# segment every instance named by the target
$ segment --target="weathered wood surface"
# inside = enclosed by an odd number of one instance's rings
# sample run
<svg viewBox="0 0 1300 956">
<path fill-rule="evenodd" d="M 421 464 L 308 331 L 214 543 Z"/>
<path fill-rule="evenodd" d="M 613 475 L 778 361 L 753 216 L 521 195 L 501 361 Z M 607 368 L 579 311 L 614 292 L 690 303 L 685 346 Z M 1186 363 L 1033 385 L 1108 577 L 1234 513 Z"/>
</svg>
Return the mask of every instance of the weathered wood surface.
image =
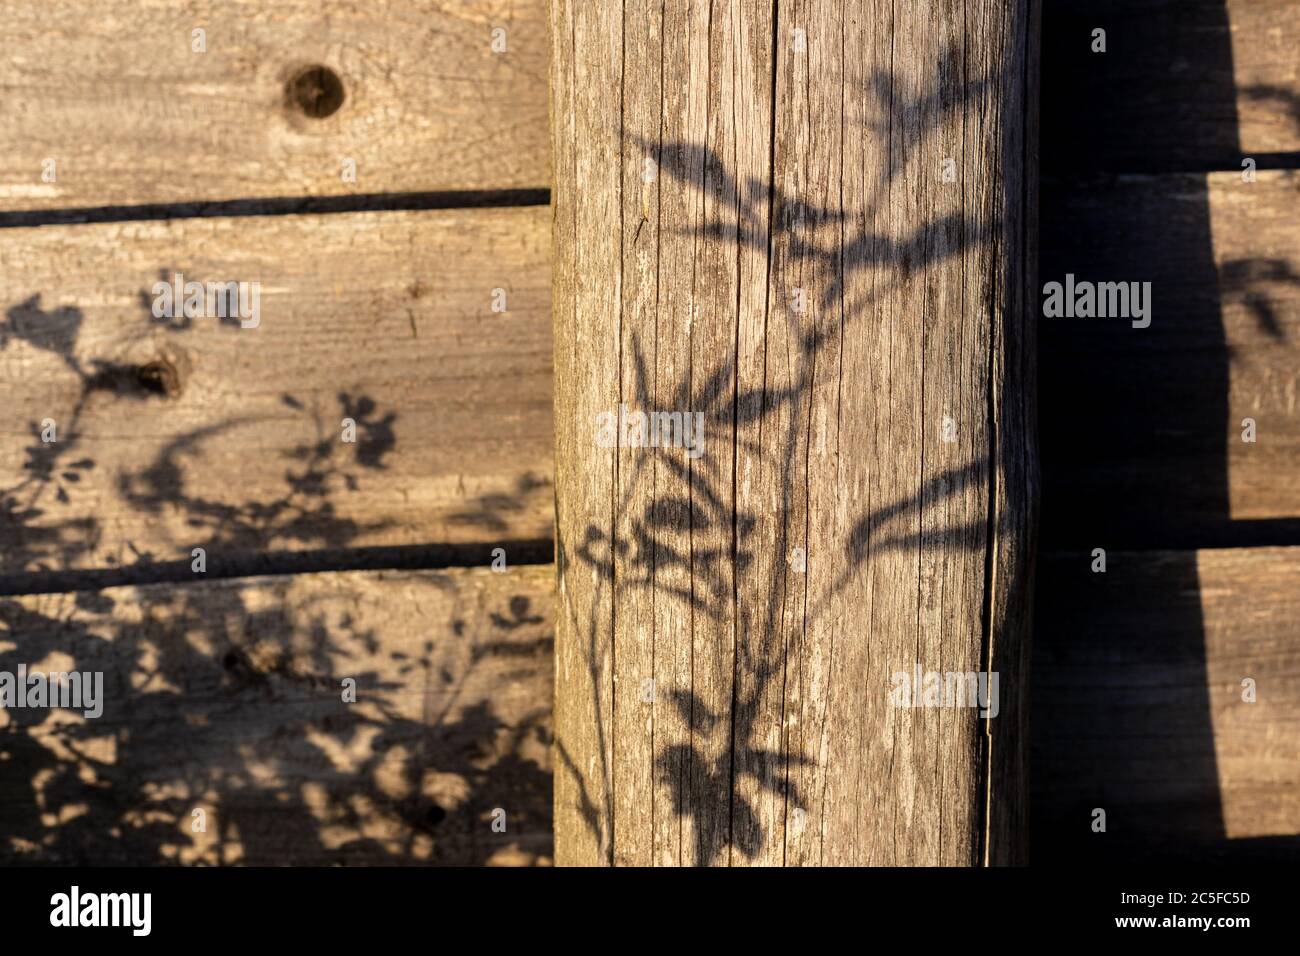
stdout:
<svg viewBox="0 0 1300 956">
<path fill-rule="evenodd" d="M 1053 554 L 1040 561 L 1035 617 L 1033 685 L 1033 854 L 1037 861 L 1123 860 L 1182 856 L 1243 860 L 1258 852 L 1275 860 L 1300 860 L 1300 570 L 1300 547 L 1170 552 L 1109 552 L 1105 573 L 1093 573 L 1090 553 Z M 1092 832 L 1094 808 L 1106 810 L 1106 833 Z M 1243 679 L 1255 681 L 1255 702 L 1243 700 Z"/>
<path fill-rule="evenodd" d="M 1045 545 L 1073 548 L 1279 544 L 1300 539 L 1300 311 L 1300 172 L 1262 170 L 1250 184 L 1239 174 L 1132 176 L 1071 181 L 1044 179 L 1040 281 L 1063 281 L 1068 272 L 1085 281 L 1151 281 L 1151 325 L 1141 330 L 1122 319 L 1041 319 L 1040 350 Z M 1243 442 L 1244 419 L 1255 422 L 1255 442 Z"/>
<path fill-rule="evenodd" d="M 546 133 L 546 32 L 543 0 L 403 0 L 322 5 L 314 0 L 145 4 L 137 0 L 103 0 L 91 5 L 61 2 L 9 4 L 0 27 L 0 46 L 7 51 L 0 74 L 6 133 L 0 140 L 0 209 L 12 210 L 459 189 L 545 188 L 549 184 Z M 309 116 L 289 91 L 296 77 L 313 66 L 327 67 L 341 83 L 343 102 L 330 116 Z M 302 90 L 310 111 L 321 114 L 331 102 L 328 82 L 306 82 Z M 194 29 L 205 29 L 206 52 L 192 51 Z M 505 52 L 493 52 L 494 29 L 504 29 Z M 355 161 L 356 182 L 345 182 L 343 163 Z M 54 159 L 55 181 L 43 180 L 44 161 Z"/>
<path fill-rule="evenodd" d="M 759 1 L 653 8 L 560 0 L 552 6 L 558 541 L 556 852 L 560 864 L 968 864 L 1022 859 L 1026 577 L 1032 505 L 1032 318 L 1024 300 L 1031 256 L 1033 143 L 1026 140 L 1031 5 L 1019 2 L 931 3 L 817 2 L 779 7 Z M 986 721 L 972 708 L 918 709 L 890 706 L 892 675 L 923 671 L 1000 673 L 1000 712 Z M 598 417 L 623 405 L 635 412 L 701 413 L 704 432 L 695 457 L 679 447 L 599 447 Z"/>
<path fill-rule="evenodd" d="M 1162 172 L 1239 169 L 1243 158 L 1276 159 L 1294 166 L 1300 158 L 1300 6 L 1289 0 L 1043 0 L 1043 173 L 1092 170 Z M 1106 53 L 1092 52 L 1095 29 L 1106 30 Z"/>
<path fill-rule="evenodd" d="M 551 533 L 551 365 L 547 209 L 522 208 L 184 220 L 153 223 L 74 225 L 8 231 L 0 248 L 0 402 L 7 411 L 0 429 L 0 570 L 14 572 L 190 560 L 193 547 L 204 547 L 211 562 L 277 551 L 550 539 Z M 260 326 L 250 328 L 216 318 L 153 318 L 152 284 L 176 271 L 197 282 L 260 281 Z M 55 422 L 57 443 L 42 442 L 43 420 Z M 344 442 L 344 418 L 356 422 L 355 442 Z"/>
<path fill-rule="evenodd" d="M 0 599 L 0 669 L 103 671 L 103 715 L 91 720 L 69 710 L 6 709 L 0 716 L 0 859 L 8 863 L 106 864 L 195 863 L 264 865 L 545 863 L 551 856 L 550 721 L 553 669 L 553 565 L 490 571 L 343 573 L 240 579 Z M 343 679 L 355 679 L 355 702 L 343 701 Z M 196 833 L 194 809 L 204 810 L 206 829 Z M 504 833 L 492 828 L 496 809 L 504 810 Z"/>
</svg>

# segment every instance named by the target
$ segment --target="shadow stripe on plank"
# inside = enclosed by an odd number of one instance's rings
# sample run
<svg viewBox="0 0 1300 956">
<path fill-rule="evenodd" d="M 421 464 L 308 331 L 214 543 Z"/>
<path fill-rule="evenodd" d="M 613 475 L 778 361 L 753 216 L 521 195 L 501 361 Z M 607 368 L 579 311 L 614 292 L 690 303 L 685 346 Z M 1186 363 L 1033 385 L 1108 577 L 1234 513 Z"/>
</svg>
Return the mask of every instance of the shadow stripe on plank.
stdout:
<svg viewBox="0 0 1300 956">
<path fill-rule="evenodd" d="M 1249 859 L 1263 840 L 1273 849 L 1273 860 L 1300 860 L 1300 732 L 1300 547 L 1154 552 L 1110 551 L 1104 573 L 1095 573 L 1090 553 L 1050 553 L 1039 562 L 1033 673 L 1033 834 L 1035 863 L 1166 859 L 1188 854 L 1198 859 Z M 1106 833 L 1091 831 L 1096 808 L 1107 810 Z"/>
<path fill-rule="evenodd" d="M 1096 177 L 1068 182 L 1044 178 L 1039 282 L 1064 282 L 1067 274 L 1092 282 L 1150 282 L 1150 328 L 1136 329 L 1125 319 L 1039 319 L 1039 389 L 1042 429 L 1044 543 L 1050 548 L 1191 547 L 1300 542 L 1300 486 L 1293 479 L 1300 466 L 1300 223 L 1295 213 L 1300 195 L 1300 171 L 1260 171 L 1252 183 L 1235 174 Z M 1255 422 L 1255 441 L 1242 441 L 1246 418 Z"/>
<path fill-rule="evenodd" d="M 1043 0 L 1042 164 L 1045 172 L 1086 171 L 1158 172 L 1239 169 L 1244 156 L 1293 163 L 1300 154 L 1300 78 L 1295 51 L 1300 42 L 1300 8 L 1291 0 L 1095 0 L 1085 5 L 1067 0 Z M 1096 29 L 1106 30 L 1106 52 L 1093 52 Z"/>
</svg>

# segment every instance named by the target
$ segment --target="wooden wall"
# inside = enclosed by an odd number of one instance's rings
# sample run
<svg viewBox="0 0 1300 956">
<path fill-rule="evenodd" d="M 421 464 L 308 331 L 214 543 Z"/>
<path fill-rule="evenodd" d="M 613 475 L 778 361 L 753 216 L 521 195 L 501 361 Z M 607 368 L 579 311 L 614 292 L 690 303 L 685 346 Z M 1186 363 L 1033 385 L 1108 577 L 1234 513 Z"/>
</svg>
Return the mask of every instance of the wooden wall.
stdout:
<svg viewBox="0 0 1300 956">
<path fill-rule="evenodd" d="M 542 0 L 322 4 L 293 0 L 156 5 L 110 0 L 94 5 L 13 3 L 0 24 L 4 121 L 0 126 L 0 557 L 0 667 L 104 672 L 104 716 L 33 709 L 0 711 L 0 861 L 38 863 L 541 863 L 551 858 L 550 730 L 552 651 L 551 359 L 545 18 Z M 260 324 L 153 316 L 152 284 L 177 271 L 194 280 L 260 282 Z M 344 441 L 343 419 L 355 421 L 355 442 Z M 488 566 L 500 547 L 506 568 Z"/>
<path fill-rule="evenodd" d="M 5 118 L 0 131 L 0 518 L 0 666 L 103 667 L 112 695 L 100 720 L 32 711 L 0 714 L 0 861 L 537 863 L 550 859 L 551 422 L 545 4 L 540 0 L 321 5 L 295 0 L 171 5 L 106 0 L 96 5 L 15 3 L 0 22 Z M 1211 852 L 1222 859 L 1295 856 L 1300 824 L 1300 656 L 1293 596 L 1300 581 L 1300 501 L 1296 501 L 1300 107 L 1300 6 L 1285 0 L 1044 0 L 1041 274 L 1153 281 L 1157 311 L 1147 331 L 1041 324 L 1040 384 L 1045 490 L 1035 645 L 1033 860 L 1045 863 Z M 142 294 L 165 272 L 262 282 L 262 327 L 154 322 Z M 1241 443 L 1239 420 L 1256 418 L 1258 442 Z M 1091 832 L 1093 808 L 1109 808 L 1107 834 Z M 1092 548 L 1108 548 L 1107 574 L 1091 572 Z M 340 442 L 341 418 L 358 422 L 357 443 Z M 1107 29 L 1108 53 L 1090 53 L 1094 28 Z M 494 547 L 507 550 L 507 573 L 488 570 Z M 59 442 L 40 442 L 42 419 L 56 420 Z M 207 575 L 191 571 L 193 547 L 207 550 Z M 1239 179 L 1244 156 L 1262 170 L 1252 185 Z M 357 679 L 357 704 L 341 702 L 341 681 Z M 1256 703 L 1240 700 L 1244 677 L 1256 680 Z M 492 312 L 493 289 L 506 290 L 507 312 Z M 506 833 L 491 830 L 495 809 L 506 810 Z"/>
<path fill-rule="evenodd" d="M 1300 586 L 1300 165 L 1300 5 L 1288 0 L 1112 0 L 1083 4 L 1045 0 L 1040 280 L 1150 281 L 1153 300 L 1151 327 L 1137 330 L 1123 320 L 1041 319 L 1039 382 L 1043 490 L 1033 692 L 1033 860 L 1043 862 L 1191 859 L 1300 859 L 1300 630 L 1293 602 Z M 1093 30 L 1106 30 L 1107 52 L 1093 53 Z M 1106 810 L 1106 832 L 1092 830 L 1095 810 Z M 1106 571 L 1095 572 L 1094 549 L 1106 549 Z M 1255 442 L 1242 441 L 1245 419 L 1255 422 Z"/>
</svg>

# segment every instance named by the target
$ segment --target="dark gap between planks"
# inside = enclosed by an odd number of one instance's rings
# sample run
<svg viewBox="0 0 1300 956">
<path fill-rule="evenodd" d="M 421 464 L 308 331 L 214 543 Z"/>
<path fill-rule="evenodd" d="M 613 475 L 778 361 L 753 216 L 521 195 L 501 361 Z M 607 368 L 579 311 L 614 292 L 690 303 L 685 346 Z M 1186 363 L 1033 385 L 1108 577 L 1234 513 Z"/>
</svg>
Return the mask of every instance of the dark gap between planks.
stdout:
<svg viewBox="0 0 1300 956">
<path fill-rule="evenodd" d="M 396 570 L 434 570 L 491 566 L 494 549 L 505 549 L 508 573 L 511 566 L 552 564 L 555 560 L 553 539 L 542 539 L 462 544 L 449 544 L 333 549 L 304 552 L 243 553 L 230 556 L 208 553 L 206 573 L 194 573 L 189 556 L 178 561 L 140 563 L 125 567 L 0 573 L 0 595 L 8 596 L 98 590 L 116 586 L 198 582 L 203 580 L 330 572 Z"/>
<path fill-rule="evenodd" d="M 349 213 L 353 212 L 515 207 L 549 205 L 550 189 L 490 190 L 376 193 L 336 196 L 256 198 L 202 202 L 168 203 L 12 211 L 0 211 L 0 228 L 18 228 L 50 225 L 199 218 Z"/>
</svg>

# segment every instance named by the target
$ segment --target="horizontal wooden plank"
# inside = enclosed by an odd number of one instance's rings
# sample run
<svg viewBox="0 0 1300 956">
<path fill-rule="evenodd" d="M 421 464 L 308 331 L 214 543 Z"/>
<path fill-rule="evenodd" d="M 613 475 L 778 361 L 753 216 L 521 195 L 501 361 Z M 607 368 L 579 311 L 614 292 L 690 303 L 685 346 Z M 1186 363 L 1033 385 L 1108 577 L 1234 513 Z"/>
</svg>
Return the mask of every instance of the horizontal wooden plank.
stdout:
<svg viewBox="0 0 1300 956">
<path fill-rule="evenodd" d="M 1151 322 L 1147 329 L 1119 319 L 1043 318 L 1040 323 L 1040 423 L 1042 434 L 1044 540 L 1052 547 L 1187 547 L 1300 542 L 1300 329 L 1300 172 L 1271 170 L 1248 184 L 1236 173 L 1044 182 L 1039 281 L 1077 280 L 1151 283 Z M 1243 441 L 1246 418 L 1255 422 L 1255 442 Z"/>
<path fill-rule="evenodd" d="M 212 561 L 266 552 L 440 543 L 545 540 L 551 538 L 551 351 L 547 209 L 523 208 L 185 220 L 12 229 L 0 247 L 0 408 L 0 567 L 7 571 L 119 567 L 140 562 L 189 561 L 193 548 L 203 547 Z M 260 325 L 245 328 L 235 319 L 153 317 L 153 284 L 176 273 L 196 282 L 260 282 Z M 46 419 L 57 442 L 43 442 Z"/>
<path fill-rule="evenodd" d="M 1042 161 L 1045 172 L 1072 170 L 1150 171 L 1238 169 L 1244 156 L 1262 158 L 1282 153 L 1300 160 L 1300 64 L 1295 54 L 1300 42 L 1300 7 L 1291 0 L 1089 0 L 1044 0 L 1042 43 Z M 1093 52 L 1094 31 L 1106 30 L 1106 52 Z"/>
<path fill-rule="evenodd" d="M 1300 860 L 1300 547 L 1171 552 L 1108 552 L 1105 573 L 1093 573 L 1091 554 L 1052 554 L 1040 561 L 1033 674 L 1033 859 L 1038 862 L 1129 859 L 1189 855 L 1244 860 L 1266 847 L 1274 860 Z M 1106 832 L 1091 830 L 1096 808 L 1106 810 Z M 1254 702 L 1244 700 L 1246 679 L 1254 681 Z"/>
<path fill-rule="evenodd" d="M 0 855 L 3 862 L 130 865 L 159 863 L 272 865 L 544 863 L 551 857 L 550 711 L 553 676 L 552 601 L 554 567 L 533 565 L 505 571 L 358 572 L 241 579 L 0 599 L 0 671 L 98 671 L 103 673 L 102 715 L 87 720 L 79 711 L 24 708 L 0 711 Z M 355 702 L 344 702 L 344 679 L 355 680 Z M 196 832 L 195 808 L 204 811 L 203 832 Z"/>
<path fill-rule="evenodd" d="M 396 0 L 390 3 L 319 3 L 314 0 L 184 0 L 178 3 L 102 0 L 92 5 L 63 1 L 7 3 L 0 36 L 6 54 L 0 73 L 6 132 L 0 138 L 0 208 L 9 210 L 249 198 L 548 186 L 545 4 L 539 0 Z M 355 162 L 355 182 L 344 181 L 344 161 Z M 192 32 L 205 30 L 201 53 Z"/>
</svg>

